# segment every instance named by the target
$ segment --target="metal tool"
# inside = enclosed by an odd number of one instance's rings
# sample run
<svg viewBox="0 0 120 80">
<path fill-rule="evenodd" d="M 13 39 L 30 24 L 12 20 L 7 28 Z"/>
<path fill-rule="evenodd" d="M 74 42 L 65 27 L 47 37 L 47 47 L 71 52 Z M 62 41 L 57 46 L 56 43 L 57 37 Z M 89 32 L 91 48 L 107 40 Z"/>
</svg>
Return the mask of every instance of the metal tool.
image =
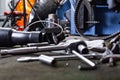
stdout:
<svg viewBox="0 0 120 80">
<path fill-rule="evenodd" d="M 56 64 L 56 61 L 69 60 L 78 59 L 76 55 L 71 55 L 73 54 L 69 55 L 65 55 L 55 56 L 51 56 L 43 55 L 43 54 L 38 57 L 22 57 L 17 59 L 18 62 L 23 62 L 34 61 L 38 60 L 42 62 L 43 63 L 50 65 L 52 65 L 52 66 Z"/>
<path fill-rule="evenodd" d="M 2 55 L 10 55 L 23 54 L 27 54 L 41 52 L 45 51 L 43 52 L 49 51 L 53 51 L 64 50 L 68 49 L 68 48 L 72 50 L 76 50 L 79 51 L 84 54 L 88 53 L 87 45 L 86 45 L 84 41 L 79 40 L 75 40 L 69 41 L 70 40 L 67 41 L 57 45 L 55 45 L 51 46 L 53 45 L 49 46 L 35 47 L 25 47 L 21 48 L 9 49 L 10 50 L 6 49 L 0 51 L 1 56 Z M 85 48 L 82 47 L 82 49 L 80 49 L 81 46 L 85 46 L 83 47 Z M 78 46 L 80 46 L 79 49 L 80 50 L 78 50 Z"/>
<path fill-rule="evenodd" d="M 34 61 L 38 61 L 39 59 L 39 57 L 21 57 L 16 60 L 19 62 L 23 62 Z"/>
<path fill-rule="evenodd" d="M 74 50 L 72 50 L 72 53 L 76 55 L 78 56 L 76 57 L 80 57 L 78 58 L 82 60 L 92 67 L 95 67 L 95 63 L 94 63 L 88 59 L 86 58 L 82 55 Z"/>
<path fill-rule="evenodd" d="M 35 61 L 42 61 L 40 62 L 47 64 L 52 65 L 56 64 L 54 63 L 58 61 L 73 60 L 77 60 L 81 59 L 76 56 L 78 55 L 72 54 L 63 55 L 53 56 L 42 55 L 44 54 L 40 55 L 39 57 L 21 57 L 17 59 L 18 62 L 22 62 Z M 99 54 L 92 53 L 90 54 L 80 54 L 83 56 L 87 58 L 95 57 L 102 56 Z M 94 66 L 93 62 L 92 65 L 93 66 Z"/>
<path fill-rule="evenodd" d="M 51 45 L 47 42 L 44 42 L 40 43 L 28 43 L 27 45 L 28 47 L 39 46 L 46 46 Z"/>
<path fill-rule="evenodd" d="M 78 69 L 81 70 L 94 70 L 98 67 L 94 66 L 96 67 L 87 66 L 84 66 L 78 65 Z"/>
<path fill-rule="evenodd" d="M 103 61 L 107 59 L 108 59 L 109 66 L 115 66 L 116 63 L 115 63 L 114 59 L 120 59 L 120 54 L 113 54 L 113 52 L 108 48 L 106 48 L 106 50 L 101 57 L 100 61 L 99 59 L 99 63 L 105 62 Z"/>
<path fill-rule="evenodd" d="M 120 48 L 119 46 L 120 44 L 120 35 L 115 36 L 112 40 L 111 38 L 109 45 L 108 43 L 108 48 L 106 48 L 106 53 L 108 53 L 108 55 L 104 56 L 104 59 L 107 59 L 108 57 L 109 61 L 109 66 L 115 66 L 116 65 L 115 58 L 120 58 L 120 54 L 119 56 L 120 50 L 119 52 Z"/>
</svg>

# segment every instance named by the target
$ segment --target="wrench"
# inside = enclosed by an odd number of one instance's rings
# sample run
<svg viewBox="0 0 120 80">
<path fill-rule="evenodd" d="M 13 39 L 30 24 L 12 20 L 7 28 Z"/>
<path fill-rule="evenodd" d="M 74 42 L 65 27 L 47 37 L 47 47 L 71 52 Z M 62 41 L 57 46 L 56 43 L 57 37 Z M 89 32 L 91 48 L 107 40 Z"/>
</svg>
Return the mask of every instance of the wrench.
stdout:
<svg viewBox="0 0 120 80">
<path fill-rule="evenodd" d="M 57 45 L 55 45 L 51 46 L 53 45 L 49 46 L 35 47 L 25 47 L 21 48 L 9 49 L 10 50 L 6 49 L 2 50 L 0 52 L 1 55 L 10 55 L 23 54 L 27 54 L 41 52 L 52 51 L 65 50 L 69 48 L 72 50 L 74 49 L 79 51 L 84 54 L 87 54 L 88 52 L 87 46 L 84 41 L 78 40 L 75 40 L 71 41 L 67 41 Z"/>
</svg>

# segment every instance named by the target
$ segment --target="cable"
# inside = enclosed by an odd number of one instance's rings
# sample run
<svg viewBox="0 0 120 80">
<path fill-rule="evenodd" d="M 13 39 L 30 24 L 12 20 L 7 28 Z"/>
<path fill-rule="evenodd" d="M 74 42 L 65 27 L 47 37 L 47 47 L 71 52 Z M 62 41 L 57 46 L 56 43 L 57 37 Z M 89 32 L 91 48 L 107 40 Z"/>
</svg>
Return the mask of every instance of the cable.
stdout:
<svg viewBox="0 0 120 80">
<path fill-rule="evenodd" d="M 36 21 L 27 26 L 25 30 L 23 31 L 28 31 L 29 27 L 33 25 L 41 22 L 45 22 L 50 23 L 57 26 L 61 29 L 61 30 L 62 31 L 55 36 L 60 36 L 62 34 L 63 30 L 62 26 L 56 23 L 44 20 L 38 20 L 40 21 Z"/>
</svg>

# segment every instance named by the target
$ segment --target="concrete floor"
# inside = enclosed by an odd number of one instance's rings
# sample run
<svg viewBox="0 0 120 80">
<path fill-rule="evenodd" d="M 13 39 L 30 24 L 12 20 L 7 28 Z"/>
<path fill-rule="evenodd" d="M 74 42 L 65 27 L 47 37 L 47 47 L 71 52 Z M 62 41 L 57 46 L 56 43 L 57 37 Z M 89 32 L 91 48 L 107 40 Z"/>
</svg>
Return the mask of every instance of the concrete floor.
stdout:
<svg viewBox="0 0 120 80">
<path fill-rule="evenodd" d="M 41 53 L 26 55 L 18 55 L 2 57 L 0 59 L 0 80 L 120 80 L 120 64 L 118 61 L 118 65 L 114 67 L 109 67 L 107 66 L 109 65 L 105 64 L 98 65 L 97 69 L 93 70 L 78 70 L 77 66 L 80 64 L 83 65 L 83 61 L 82 64 L 80 60 L 63 61 L 58 61 L 57 66 L 55 67 L 50 66 L 43 64 L 42 63 L 38 61 L 26 62 L 17 62 L 17 58 L 25 56 L 33 56 L 43 54 L 51 54 L 54 52 L 43 52 Z M 65 64 L 67 63 L 68 65 Z M 57 53 L 59 53 L 58 51 Z"/>
</svg>

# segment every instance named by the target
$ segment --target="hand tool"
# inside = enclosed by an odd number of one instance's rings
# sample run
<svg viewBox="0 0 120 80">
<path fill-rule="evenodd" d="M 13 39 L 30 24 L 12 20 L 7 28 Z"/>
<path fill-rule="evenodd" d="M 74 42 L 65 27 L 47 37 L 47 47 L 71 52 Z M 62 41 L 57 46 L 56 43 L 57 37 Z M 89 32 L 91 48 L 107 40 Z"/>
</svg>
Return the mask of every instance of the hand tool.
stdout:
<svg viewBox="0 0 120 80">
<path fill-rule="evenodd" d="M 9 49 L 5 49 L 0 51 L 0 54 L 3 55 L 9 55 L 7 54 L 11 55 L 22 54 L 27 54 L 41 52 L 52 51 L 65 50 L 69 48 L 69 49 L 74 50 L 72 49 L 79 51 L 81 52 L 79 53 L 87 54 L 89 50 L 88 51 L 87 46 L 85 42 L 80 40 L 68 40 L 65 42 L 61 43 L 57 45 L 55 45 L 51 46 L 53 45 L 49 46 L 35 47 L 25 47 L 21 48 Z"/>
<path fill-rule="evenodd" d="M 29 43 L 28 42 L 27 47 L 40 46 L 46 46 L 51 45 L 47 42 L 44 42 L 40 43 Z"/>
<path fill-rule="evenodd" d="M 17 59 L 18 62 L 22 62 L 35 61 L 42 61 L 40 62 L 45 63 L 50 65 L 54 65 L 56 61 L 60 61 L 71 60 L 76 60 L 81 59 L 76 56 L 78 55 L 72 54 L 61 55 L 55 56 L 49 56 L 42 54 L 38 57 L 21 57 Z M 90 54 L 80 54 L 83 56 L 87 58 L 95 57 L 102 56 L 99 54 L 92 53 Z M 92 64 L 93 66 L 93 63 Z"/>
<path fill-rule="evenodd" d="M 81 59 L 85 62 L 92 67 L 95 67 L 95 63 L 94 63 L 79 53 L 74 50 L 72 50 L 72 53 L 76 55 L 78 55 L 76 56 L 80 58 L 78 59 Z"/>
</svg>

